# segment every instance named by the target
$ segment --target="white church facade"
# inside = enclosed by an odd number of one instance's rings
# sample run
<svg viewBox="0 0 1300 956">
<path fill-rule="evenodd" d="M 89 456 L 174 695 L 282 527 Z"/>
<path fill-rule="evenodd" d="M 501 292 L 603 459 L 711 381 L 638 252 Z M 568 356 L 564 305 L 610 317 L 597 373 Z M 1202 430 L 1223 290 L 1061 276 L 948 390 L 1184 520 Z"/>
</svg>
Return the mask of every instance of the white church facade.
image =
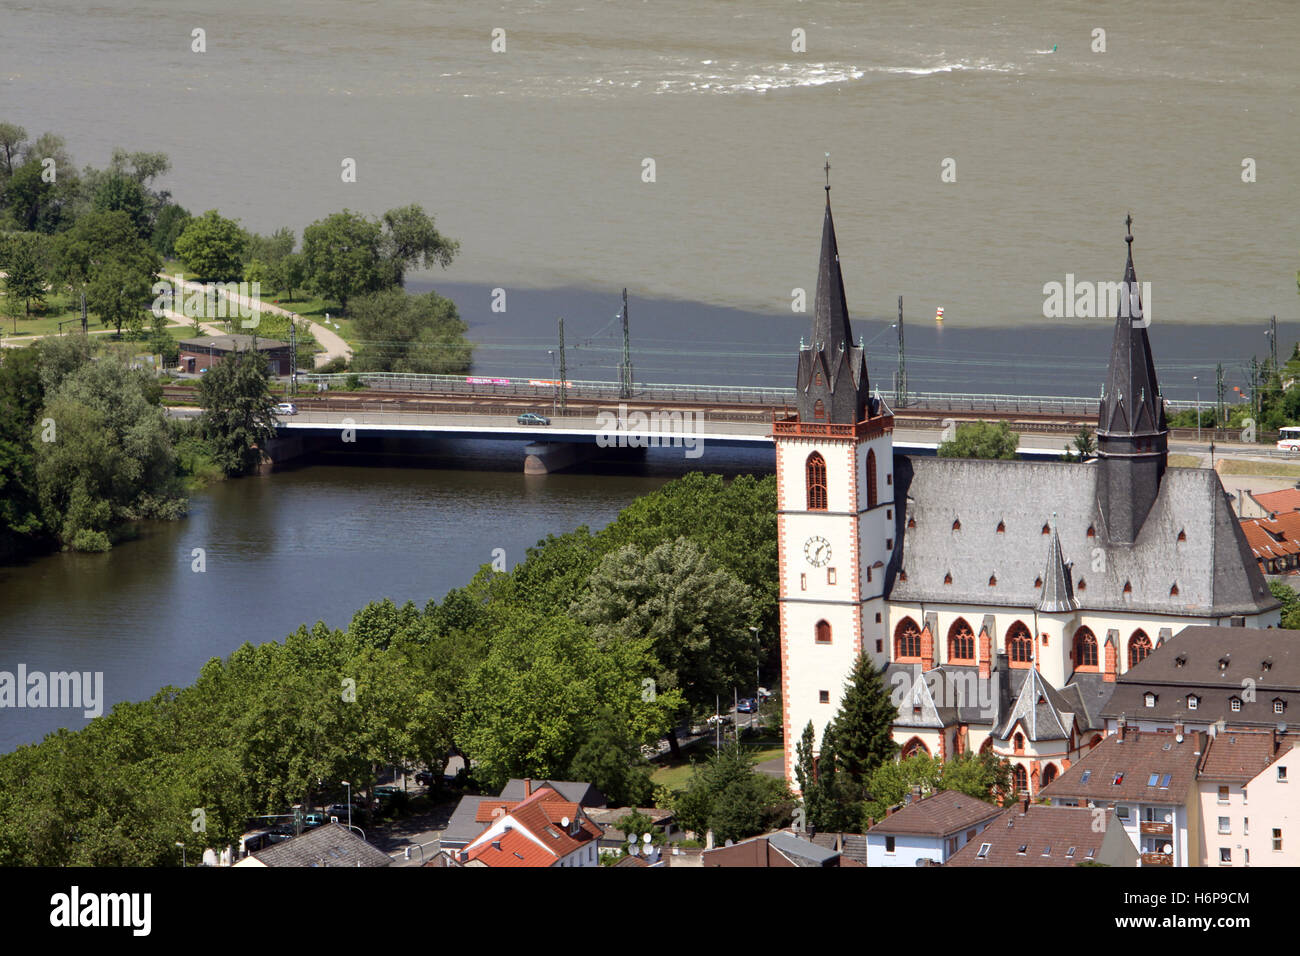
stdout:
<svg viewBox="0 0 1300 956">
<path fill-rule="evenodd" d="M 794 786 L 794 744 L 810 720 L 818 739 L 836 713 L 856 655 L 867 654 L 883 671 L 900 710 L 893 732 L 904 756 L 921 751 L 944 759 L 964 751 L 990 750 L 1011 761 L 1017 785 L 1033 795 L 1102 739 L 1106 728 L 1100 715 L 1119 676 L 1187 624 L 1276 627 L 1281 616 L 1213 470 L 1169 468 L 1164 407 L 1140 310 L 1118 318 L 1099 410 L 1096 461 L 1077 463 L 943 459 L 894 454 L 892 410 L 869 387 L 865 349 L 853 343 L 829 199 L 828 185 L 811 340 L 798 354 L 796 415 L 774 422 L 778 492 L 781 651 L 786 777 Z M 1137 288 L 1129 234 L 1125 281 Z"/>
</svg>

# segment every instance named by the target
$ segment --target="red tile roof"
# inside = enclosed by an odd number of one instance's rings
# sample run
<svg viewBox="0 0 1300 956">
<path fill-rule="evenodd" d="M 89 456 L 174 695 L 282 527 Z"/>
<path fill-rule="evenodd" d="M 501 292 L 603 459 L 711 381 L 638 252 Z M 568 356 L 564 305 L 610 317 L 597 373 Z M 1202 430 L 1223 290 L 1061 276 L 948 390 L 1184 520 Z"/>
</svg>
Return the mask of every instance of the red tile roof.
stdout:
<svg viewBox="0 0 1300 956">
<path fill-rule="evenodd" d="M 1295 740 L 1293 735 L 1277 735 L 1271 730 L 1236 730 L 1228 728 L 1209 740 L 1201 765 L 1200 779 L 1246 784 L 1275 760 L 1290 750 Z"/>
<path fill-rule="evenodd" d="M 1173 733 L 1141 732 L 1130 728 L 1126 734 L 1111 734 L 1040 792 L 1043 797 L 1091 799 L 1100 807 L 1117 800 L 1139 800 L 1146 803 L 1182 804 L 1195 781 L 1205 736 L 1198 733 L 1184 734 L 1181 744 Z"/>
<path fill-rule="evenodd" d="M 601 836 L 601 829 L 587 817 L 578 804 L 567 800 L 548 786 L 543 786 L 525 799 L 512 804 L 506 801 L 486 801 L 480 806 L 477 818 L 483 820 L 484 807 L 488 807 L 486 819 L 490 824 L 485 833 L 498 823 L 502 817 L 493 818 L 490 813 L 498 807 L 503 808 L 510 828 L 492 840 L 484 840 L 481 834 L 465 851 L 464 861 L 478 861 L 490 866 L 550 866 Z M 562 825 L 566 818 L 571 826 Z"/>
<path fill-rule="evenodd" d="M 1275 513 L 1283 513 L 1300 509 L 1300 489 L 1291 488 L 1277 491 L 1250 495 L 1264 508 Z"/>
<path fill-rule="evenodd" d="M 1030 805 L 1027 812 L 1019 803 L 1006 810 L 984 830 L 949 858 L 945 866 L 1071 866 L 1097 859 L 1107 832 L 1095 830 L 1093 811 L 1087 808 L 1054 807 Z M 982 857 L 979 851 L 988 846 Z"/>
<path fill-rule="evenodd" d="M 945 837 L 997 816 L 1002 812 L 999 807 L 955 791 L 944 790 L 907 805 L 873 826 L 868 832 L 888 834 L 911 834 Z"/>
<path fill-rule="evenodd" d="M 1261 518 L 1249 519 L 1240 519 L 1241 528 L 1256 558 L 1267 560 L 1300 553 L 1300 512 L 1293 511 L 1280 514 L 1274 519 Z"/>
</svg>

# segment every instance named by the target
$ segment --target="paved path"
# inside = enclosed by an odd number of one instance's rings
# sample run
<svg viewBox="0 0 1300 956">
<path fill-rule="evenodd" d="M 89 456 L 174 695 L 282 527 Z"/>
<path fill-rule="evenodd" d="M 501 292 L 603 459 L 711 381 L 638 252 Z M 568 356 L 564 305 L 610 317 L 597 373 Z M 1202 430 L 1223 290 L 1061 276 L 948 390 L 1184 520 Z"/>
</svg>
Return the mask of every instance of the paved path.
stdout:
<svg viewBox="0 0 1300 956">
<path fill-rule="evenodd" d="M 316 365 L 319 366 L 339 357 L 350 360 L 353 353 L 351 346 L 338 334 L 327 327 L 274 304 L 259 301 L 256 305 L 262 310 L 290 317 L 307 324 L 317 342 L 325 351 L 316 355 Z M 241 295 L 229 296 L 223 291 L 220 293 L 227 299 L 233 298 L 236 304 L 250 309 L 254 304 L 250 297 Z M 204 284 L 182 279 L 182 289 L 190 292 L 204 289 Z M 175 282 L 175 276 L 160 275 L 162 279 Z M 224 330 L 211 334 L 226 334 Z"/>
</svg>

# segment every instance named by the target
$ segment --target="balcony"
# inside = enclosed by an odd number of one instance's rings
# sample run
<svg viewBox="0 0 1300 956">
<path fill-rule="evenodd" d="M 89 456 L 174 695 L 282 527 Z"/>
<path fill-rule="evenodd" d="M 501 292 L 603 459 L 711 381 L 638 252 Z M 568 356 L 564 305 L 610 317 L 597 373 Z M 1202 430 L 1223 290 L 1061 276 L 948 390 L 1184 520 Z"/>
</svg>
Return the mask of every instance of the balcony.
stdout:
<svg viewBox="0 0 1300 956">
<path fill-rule="evenodd" d="M 1173 829 L 1172 824 L 1146 821 L 1142 821 L 1140 825 L 1140 834 L 1147 835 L 1172 836 Z"/>
<path fill-rule="evenodd" d="M 893 414 L 881 415 L 853 424 L 838 424 L 802 421 L 796 416 L 785 417 L 779 413 L 773 413 L 773 434 L 777 437 L 798 437 L 852 439 L 865 440 L 879 436 L 893 429 Z"/>
<path fill-rule="evenodd" d="M 1154 866 L 1171 867 L 1175 864 L 1173 854 L 1154 853 L 1141 853 L 1141 866 Z"/>
</svg>

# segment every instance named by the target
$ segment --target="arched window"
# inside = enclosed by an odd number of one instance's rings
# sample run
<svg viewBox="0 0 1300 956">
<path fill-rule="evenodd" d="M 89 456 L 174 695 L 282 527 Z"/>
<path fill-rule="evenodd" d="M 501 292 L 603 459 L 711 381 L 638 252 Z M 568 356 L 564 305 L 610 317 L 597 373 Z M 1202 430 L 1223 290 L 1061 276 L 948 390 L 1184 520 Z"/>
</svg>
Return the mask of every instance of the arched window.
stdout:
<svg viewBox="0 0 1300 956">
<path fill-rule="evenodd" d="M 1028 775 L 1023 765 L 1015 764 L 1012 770 L 1014 785 L 1017 792 L 1024 792 L 1028 790 Z"/>
<path fill-rule="evenodd" d="M 1006 644 L 1009 661 L 1014 664 L 1028 664 L 1032 662 L 1033 654 L 1033 639 L 1027 627 L 1020 621 L 1015 621 L 1008 630 L 1006 638 Z"/>
<path fill-rule="evenodd" d="M 819 421 L 824 420 L 826 416 L 824 403 L 819 398 L 814 405 L 814 418 Z"/>
<path fill-rule="evenodd" d="M 1152 647 L 1151 641 L 1144 631 L 1140 629 L 1133 633 L 1129 642 L 1129 655 L 1128 664 L 1130 668 L 1141 662 L 1151 653 Z"/>
<path fill-rule="evenodd" d="M 898 625 L 895 632 L 895 660 L 912 659 L 920 659 L 921 650 L 920 629 L 916 622 L 909 616 L 904 618 Z"/>
<path fill-rule="evenodd" d="M 1022 733 L 1018 732 L 1014 735 L 1013 744 L 1014 752 L 1018 754 L 1023 754 L 1025 739 Z"/>
<path fill-rule="evenodd" d="M 823 644 L 827 644 L 831 643 L 831 627 L 828 622 L 824 620 L 819 620 L 815 626 L 815 637 L 816 643 Z"/>
<path fill-rule="evenodd" d="M 950 662 L 974 662 L 975 656 L 975 636 L 969 623 L 963 618 L 959 618 L 951 626 L 948 637 L 948 658 Z"/>
<path fill-rule="evenodd" d="M 869 449 L 866 461 L 867 507 L 874 508 L 877 504 L 877 492 L 876 459 L 873 449 Z"/>
<path fill-rule="evenodd" d="M 1102 736 L 1099 734 L 1094 734 L 1088 744 L 1088 750 L 1091 750 L 1102 742 Z"/>
<path fill-rule="evenodd" d="M 1087 627 L 1079 627 L 1074 637 L 1074 661 L 1076 670 L 1089 669 L 1095 671 L 1098 666 L 1098 647 L 1096 638 L 1093 632 Z"/>
<path fill-rule="evenodd" d="M 1048 762 L 1043 769 L 1041 779 L 1041 786 L 1045 787 L 1053 781 L 1057 775 L 1057 770 L 1054 764 Z"/>
<path fill-rule="evenodd" d="M 900 752 L 900 759 L 906 759 L 913 756 L 922 755 L 929 756 L 930 752 L 926 744 L 917 737 L 913 737 L 904 745 Z"/>
<path fill-rule="evenodd" d="M 993 741 L 991 737 L 985 739 L 979 751 L 980 754 L 991 753 L 993 749 Z"/>
<path fill-rule="evenodd" d="M 813 452 L 808 458 L 806 464 L 807 504 L 809 511 L 823 511 L 827 509 L 827 485 L 825 460 L 819 453 Z"/>
</svg>

